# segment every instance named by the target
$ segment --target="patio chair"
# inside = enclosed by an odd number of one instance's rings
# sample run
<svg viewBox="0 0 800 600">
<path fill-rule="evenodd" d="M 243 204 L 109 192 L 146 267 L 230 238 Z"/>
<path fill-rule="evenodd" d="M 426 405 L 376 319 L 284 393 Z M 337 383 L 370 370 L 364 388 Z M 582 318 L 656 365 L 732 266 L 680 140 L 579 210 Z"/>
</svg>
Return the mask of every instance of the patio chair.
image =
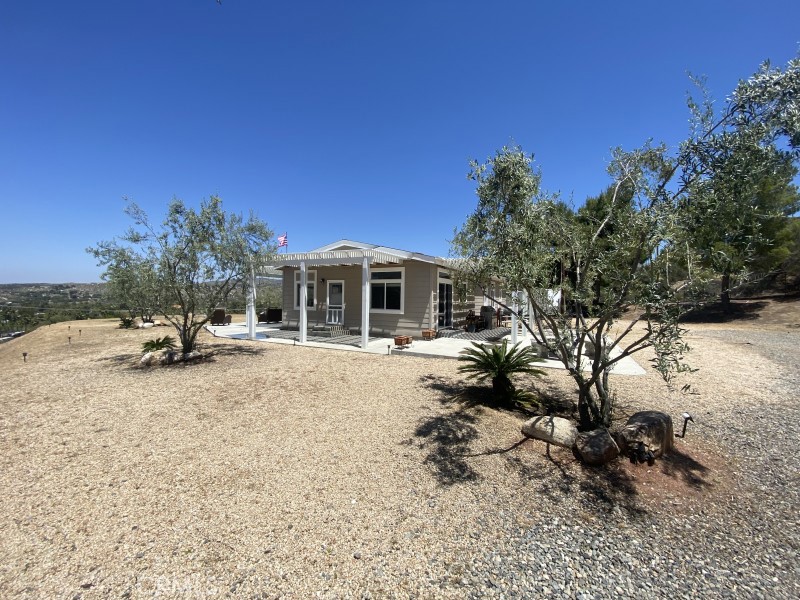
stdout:
<svg viewBox="0 0 800 600">
<path fill-rule="evenodd" d="M 210 320 L 211 325 L 215 326 L 224 325 L 230 324 L 231 320 L 231 316 L 226 314 L 224 309 L 215 309 Z"/>
</svg>

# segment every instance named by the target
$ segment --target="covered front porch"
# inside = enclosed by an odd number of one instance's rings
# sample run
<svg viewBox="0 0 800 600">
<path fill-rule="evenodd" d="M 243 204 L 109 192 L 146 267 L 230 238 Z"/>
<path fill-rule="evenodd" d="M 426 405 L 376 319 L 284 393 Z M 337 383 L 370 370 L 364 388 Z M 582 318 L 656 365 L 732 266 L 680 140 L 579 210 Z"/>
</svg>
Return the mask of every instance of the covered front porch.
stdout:
<svg viewBox="0 0 800 600">
<path fill-rule="evenodd" d="M 436 316 L 435 296 L 431 294 L 440 259 L 402 251 L 364 248 L 327 249 L 312 252 L 279 255 L 261 267 L 260 273 L 281 271 L 283 280 L 283 328 L 290 330 L 290 337 L 298 343 L 304 344 L 316 337 L 360 337 L 359 346 L 365 350 L 376 337 L 387 338 L 400 334 L 419 336 L 424 329 L 434 329 Z"/>
</svg>

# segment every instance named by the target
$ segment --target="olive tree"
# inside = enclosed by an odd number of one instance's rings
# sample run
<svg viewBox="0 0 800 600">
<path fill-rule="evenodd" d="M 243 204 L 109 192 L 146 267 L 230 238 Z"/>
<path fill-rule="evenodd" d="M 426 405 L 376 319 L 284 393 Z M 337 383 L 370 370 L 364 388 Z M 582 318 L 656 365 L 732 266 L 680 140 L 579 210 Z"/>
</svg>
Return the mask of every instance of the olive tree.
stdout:
<svg viewBox="0 0 800 600">
<path fill-rule="evenodd" d="M 780 260 L 768 260 L 780 232 L 787 224 L 788 217 L 800 209 L 800 196 L 793 181 L 797 174 L 797 118 L 800 81 L 796 64 L 780 74 L 784 80 L 777 90 L 773 85 L 776 72 L 767 63 L 745 86 L 741 83 L 720 122 L 712 101 L 705 92 L 700 101 L 689 100 L 698 131 L 707 131 L 719 122 L 719 132 L 707 137 L 696 136 L 685 143 L 685 151 L 691 155 L 693 181 L 686 181 L 687 193 L 681 200 L 680 217 L 683 221 L 689 244 L 696 250 L 703 266 L 721 277 L 720 298 L 723 310 L 729 310 L 732 278 L 745 279 L 753 263 L 768 269 Z M 698 81 L 699 88 L 704 92 L 702 82 Z"/>
<path fill-rule="evenodd" d="M 115 253 L 114 259 L 106 264 L 106 270 L 100 277 L 107 282 L 105 294 L 116 307 L 120 307 L 128 312 L 131 320 L 138 317 L 144 322 L 151 322 L 156 310 L 153 304 L 156 295 L 156 273 L 145 259 L 125 247 L 119 247 Z"/>
<path fill-rule="evenodd" d="M 608 171 L 613 183 L 602 199 L 576 213 L 540 188 L 541 173 L 533 167 L 533 156 L 516 147 L 504 147 L 482 164 L 472 161 L 469 177 L 477 183 L 478 206 L 454 236 L 450 250 L 461 276 L 488 293 L 499 279 L 506 290 L 523 290 L 532 308 L 531 317 L 525 324 L 533 336 L 559 358 L 577 385 L 580 426 L 584 429 L 610 425 L 615 400 L 609 388 L 609 373 L 621 359 L 651 347 L 655 352 L 654 367 L 668 380 L 674 373 L 688 368 L 681 358 L 687 349 L 678 318 L 704 288 L 701 254 L 693 246 L 687 211 L 701 205 L 719 184 L 724 157 L 736 154 L 737 177 L 745 182 L 771 170 L 779 153 L 796 158 L 800 140 L 800 112 L 797 105 L 800 60 L 795 59 L 783 71 L 765 66 L 749 80 L 740 82 L 721 114 L 712 120 L 707 112 L 693 110 L 692 133 L 673 156 L 664 145 L 647 144 L 633 151 L 613 149 Z M 560 311 L 550 304 L 543 290 L 560 287 L 566 300 Z M 669 271 L 679 260 L 685 276 L 678 286 L 670 282 Z M 621 314 L 635 306 L 638 316 L 623 324 L 616 323 Z"/>
<path fill-rule="evenodd" d="M 154 225 L 139 206 L 129 201 L 124 211 L 135 223 L 125 234 L 87 249 L 106 270 L 103 276 L 118 290 L 128 290 L 131 304 L 146 304 L 176 328 L 183 354 L 194 350 L 197 335 L 219 305 L 223 305 L 234 288 L 245 284 L 256 264 L 274 254 L 276 249 L 271 229 L 252 214 L 245 220 L 241 215 L 224 213 L 220 198 L 213 196 L 201 202 L 199 211 L 186 206 L 181 200 L 175 199 L 169 205 L 166 217 L 160 226 Z"/>
</svg>

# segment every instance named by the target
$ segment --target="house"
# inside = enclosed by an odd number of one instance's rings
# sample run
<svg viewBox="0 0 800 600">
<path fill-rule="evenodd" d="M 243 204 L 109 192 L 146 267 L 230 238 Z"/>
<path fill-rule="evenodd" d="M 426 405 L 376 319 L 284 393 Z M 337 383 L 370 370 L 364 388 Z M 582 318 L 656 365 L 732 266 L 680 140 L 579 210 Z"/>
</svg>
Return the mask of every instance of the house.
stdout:
<svg viewBox="0 0 800 600">
<path fill-rule="evenodd" d="M 340 240 L 309 252 L 279 255 L 266 264 L 282 272 L 283 308 L 282 328 L 299 330 L 299 338 L 302 343 L 309 328 L 338 326 L 362 336 L 362 347 L 366 347 L 368 336 L 421 335 L 422 330 L 450 328 L 461 323 L 470 309 L 479 315 L 482 306 L 490 304 L 484 295 L 455 290 L 452 274 L 447 259 L 349 240 Z"/>
</svg>

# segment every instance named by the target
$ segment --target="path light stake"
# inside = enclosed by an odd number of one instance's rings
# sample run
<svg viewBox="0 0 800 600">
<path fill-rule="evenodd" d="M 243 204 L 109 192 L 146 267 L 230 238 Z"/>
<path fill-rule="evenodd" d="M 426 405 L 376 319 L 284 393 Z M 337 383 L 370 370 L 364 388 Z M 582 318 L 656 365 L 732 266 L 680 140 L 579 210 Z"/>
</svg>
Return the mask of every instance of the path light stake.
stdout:
<svg viewBox="0 0 800 600">
<path fill-rule="evenodd" d="M 68 339 L 68 345 L 71 345 L 71 336 L 69 336 Z"/>
<path fill-rule="evenodd" d="M 686 411 L 682 415 L 684 422 L 681 435 L 676 434 L 676 437 L 685 438 L 688 422 L 690 421 L 694 422 L 692 415 Z"/>
<path fill-rule="evenodd" d="M 81 328 L 80 330 L 79 328 L 79 337 L 81 336 L 82 332 Z"/>
<path fill-rule="evenodd" d="M 28 353 L 26 352 L 22 352 L 23 362 L 25 363 L 27 359 Z"/>
<path fill-rule="evenodd" d="M 391 355 L 391 345 L 387 345 L 387 355 Z"/>
</svg>

